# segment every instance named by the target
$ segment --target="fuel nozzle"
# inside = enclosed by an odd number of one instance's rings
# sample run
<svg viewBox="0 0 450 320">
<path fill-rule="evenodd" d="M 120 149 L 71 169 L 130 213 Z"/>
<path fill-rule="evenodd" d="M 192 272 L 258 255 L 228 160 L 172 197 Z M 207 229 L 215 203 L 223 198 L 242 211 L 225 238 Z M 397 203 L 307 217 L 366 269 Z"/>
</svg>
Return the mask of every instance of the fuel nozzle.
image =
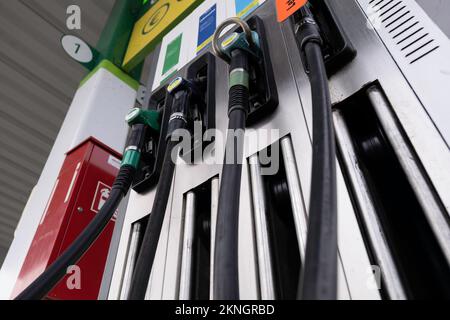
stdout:
<svg viewBox="0 0 450 320">
<path fill-rule="evenodd" d="M 160 132 L 160 112 L 153 110 L 145 110 L 138 108 L 134 108 L 130 110 L 125 119 L 131 128 L 131 131 L 129 135 L 122 161 L 122 166 L 131 166 L 137 169 L 140 162 L 142 149 L 145 142 L 145 138 L 147 130 L 151 130 L 155 132 Z"/>
<path fill-rule="evenodd" d="M 154 131 L 159 132 L 160 128 L 160 121 L 161 115 L 159 111 L 153 110 L 144 110 L 140 108 L 134 108 L 129 111 L 126 117 L 126 122 L 131 126 L 138 124 L 142 124 L 147 126 Z"/>
<path fill-rule="evenodd" d="M 221 46 L 221 50 L 231 61 L 234 50 L 240 50 L 244 51 L 254 58 L 259 60 L 260 56 L 260 42 L 258 33 L 251 31 L 252 39 L 251 43 L 248 42 L 246 34 L 243 32 L 239 33 L 235 31 L 222 41 Z"/>
<path fill-rule="evenodd" d="M 243 51 L 253 58 L 257 60 L 261 58 L 261 53 L 260 38 L 258 32 L 252 31 L 247 23 L 241 19 L 235 17 L 225 20 L 217 29 L 213 38 L 213 50 L 216 55 L 230 64 L 233 56 L 233 52 L 237 50 Z M 219 45 L 219 38 L 224 30 L 231 25 L 237 25 L 241 27 L 242 31 L 240 32 L 234 32 L 227 36 Z"/>
<path fill-rule="evenodd" d="M 197 100 L 202 100 L 202 91 L 200 87 L 200 81 L 204 80 L 206 79 L 201 79 L 197 81 L 192 81 L 185 79 L 182 77 L 177 77 L 168 85 L 167 89 L 168 93 L 176 99 L 180 94 L 180 92 L 185 92 L 190 95 L 192 99 Z"/>
<path fill-rule="evenodd" d="M 169 94 L 173 97 L 173 101 L 171 111 L 171 115 L 168 128 L 167 140 L 171 139 L 175 132 L 180 129 L 186 129 L 191 121 L 191 108 L 193 104 L 202 105 L 204 104 L 202 91 L 198 83 L 194 81 L 187 80 L 181 77 L 177 77 L 168 85 L 167 90 Z"/>
</svg>

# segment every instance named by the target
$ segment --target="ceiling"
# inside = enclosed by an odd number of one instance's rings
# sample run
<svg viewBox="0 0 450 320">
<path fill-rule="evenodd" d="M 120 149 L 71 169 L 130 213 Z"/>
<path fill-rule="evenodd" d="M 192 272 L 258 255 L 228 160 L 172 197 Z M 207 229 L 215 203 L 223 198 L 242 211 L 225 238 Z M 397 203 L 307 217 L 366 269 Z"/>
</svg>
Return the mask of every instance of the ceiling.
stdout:
<svg viewBox="0 0 450 320">
<path fill-rule="evenodd" d="M 91 44 L 96 44 L 115 0 L 10 0 L 0 2 L 0 158 L 0 266 L 3 261 L 12 240 L 15 229 L 30 192 L 37 181 L 80 81 L 86 73 L 82 67 L 67 56 L 60 45 L 61 35 L 68 33 L 78 35 Z M 78 4 L 81 9 L 81 30 L 74 32 L 66 29 L 67 7 L 72 4 Z"/>
</svg>

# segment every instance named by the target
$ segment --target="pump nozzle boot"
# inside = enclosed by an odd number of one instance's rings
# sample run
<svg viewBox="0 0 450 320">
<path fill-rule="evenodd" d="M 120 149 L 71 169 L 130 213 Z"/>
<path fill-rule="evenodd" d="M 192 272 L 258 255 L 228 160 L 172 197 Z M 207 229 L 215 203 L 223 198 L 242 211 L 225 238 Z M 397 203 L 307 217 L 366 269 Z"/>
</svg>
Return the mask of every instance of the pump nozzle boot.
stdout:
<svg viewBox="0 0 450 320">
<path fill-rule="evenodd" d="M 185 79 L 181 77 L 176 77 L 169 85 L 167 89 L 168 93 L 174 98 L 172 106 L 168 129 L 167 140 L 171 139 L 175 132 L 180 129 L 186 129 L 190 120 L 190 112 L 191 104 L 196 103 L 200 105 L 204 104 L 202 92 L 197 83 Z"/>
</svg>

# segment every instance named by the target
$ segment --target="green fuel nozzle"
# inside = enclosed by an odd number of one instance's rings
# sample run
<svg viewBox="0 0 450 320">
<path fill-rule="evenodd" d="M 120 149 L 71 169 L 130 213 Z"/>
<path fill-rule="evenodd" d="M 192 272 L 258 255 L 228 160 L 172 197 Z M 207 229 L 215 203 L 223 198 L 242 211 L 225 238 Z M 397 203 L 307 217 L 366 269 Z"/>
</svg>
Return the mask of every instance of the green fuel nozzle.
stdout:
<svg viewBox="0 0 450 320">
<path fill-rule="evenodd" d="M 159 132 L 161 127 L 160 120 L 161 116 L 159 112 L 154 110 L 145 110 L 138 108 L 134 108 L 130 110 L 125 119 L 128 124 L 131 128 L 131 132 L 128 139 L 122 162 L 122 166 L 131 166 L 137 169 L 140 163 L 142 148 L 144 144 L 147 128 L 155 132 Z"/>
<path fill-rule="evenodd" d="M 161 125 L 160 122 L 161 115 L 159 111 L 153 110 L 145 110 L 138 108 L 132 108 L 126 117 L 126 122 L 131 126 L 138 124 L 142 124 L 147 126 L 153 130 L 159 133 Z"/>
</svg>

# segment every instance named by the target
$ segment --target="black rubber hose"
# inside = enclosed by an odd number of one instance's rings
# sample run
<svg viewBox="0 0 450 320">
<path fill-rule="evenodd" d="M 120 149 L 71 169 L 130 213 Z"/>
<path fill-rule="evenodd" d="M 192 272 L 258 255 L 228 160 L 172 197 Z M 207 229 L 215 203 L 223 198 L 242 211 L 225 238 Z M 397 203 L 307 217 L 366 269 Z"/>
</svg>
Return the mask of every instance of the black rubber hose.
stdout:
<svg viewBox="0 0 450 320">
<path fill-rule="evenodd" d="M 178 142 L 169 140 L 166 150 L 164 160 L 155 198 L 140 250 L 134 270 L 129 293 L 128 300 L 144 300 L 157 248 L 159 240 L 171 189 L 175 164 L 172 160 L 172 151 Z"/>
<path fill-rule="evenodd" d="M 335 138 L 333 130 L 331 105 L 328 81 L 321 45 L 316 41 L 307 41 L 304 46 L 305 64 L 308 68 L 311 86 L 313 117 L 313 162 L 307 243 L 299 294 L 299 298 L 307 300 L 335 300 L 337 296 L 337 207 Z"/>
<path fill-rule="evenodd" d="M 135 173 L 135 169 L 130 166 L 123 166 L 120 170 L 112 189 L 110 196 L 99 212 L 85 229 L 62 255 L 53 263 L 31 284 L 21 293 L 14 300 L 36 300 L 43 299 L 66 274 L 68 267 L 76 264 L 98 237 L 112 218 L 121 201 L 129 189 Z"/>
<path fill-rule="evenodd" d="M 229 127 L 226 147 L 225 158 L 222 171 L 216 228 L 216 232 L 214 262 L 214 291 L 213 298 L 216 300 L 239 300 L 238 246 L 239 214 L 240 193 L 245 129 L 248 110 L 249 108 L 249 90 L 246 86 L 239 84 L 231 87 L 229 93 Z M 230 70 L 245 70 L 247 73 L 249 69 L 247 54 L 239 50 L 234 50 L 232 57 Z M 229 155 L 232 151 L 232 157 Z"/>
<path fill-rule="evenodd" d="M 222 171 L 216 230 L 214 274 L 214 300 L 239 300 L 238 253 L 238 228 L 241 176 L 242 168 L 242 152 L 238 150 L 243 148 L 243 137 L 237 137 L 229 135 L 227 142 L 227 146 L 233 146 L 234 159 L 234 163 L 224 163 Z M 235 110 L 230 114 L 229 127 L 230 130 L 245 129 L 246 113 L 241 110 Z"/>
</svg>

